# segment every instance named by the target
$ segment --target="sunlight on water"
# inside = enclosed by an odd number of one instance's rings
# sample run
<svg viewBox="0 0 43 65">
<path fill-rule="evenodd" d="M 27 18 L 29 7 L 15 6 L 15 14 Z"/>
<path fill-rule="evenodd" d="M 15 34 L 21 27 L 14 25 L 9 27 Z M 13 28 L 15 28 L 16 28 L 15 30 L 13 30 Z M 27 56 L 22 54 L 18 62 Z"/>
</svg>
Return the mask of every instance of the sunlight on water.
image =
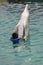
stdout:
<svg viewBox="0 0 43 65">
<path fill-rule="evenodd" d="M 31 3 L 29 4 L 30 8 L 30 32 L 27 42 L 26 42 L 23 44 L 18 44 L 14 46 L 13 45 L 11 41 L 10 42 L 10 38 L 15 26 L 18 22 L 20 18 L 20 16 L 24 9 L 25 5 L 21 4 L 10 4 L 6 6 L 1 5 L 0 8 L 0 65 L 43 65 L 43 3 Z"/>
</svg>

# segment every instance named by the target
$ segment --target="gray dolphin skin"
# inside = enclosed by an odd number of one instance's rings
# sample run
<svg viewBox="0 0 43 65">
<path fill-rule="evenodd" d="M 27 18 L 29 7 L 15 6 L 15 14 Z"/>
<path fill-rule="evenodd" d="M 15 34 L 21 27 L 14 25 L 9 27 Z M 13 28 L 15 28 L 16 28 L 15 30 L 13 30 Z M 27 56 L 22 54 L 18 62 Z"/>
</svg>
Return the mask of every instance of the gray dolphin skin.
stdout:
<svg viewBox="0 0 43 65">
<path fill-rule="evenodd" d="M 29 30 L 29 6 L 30 5 L 26 4 L 24 10 L 21 15 L 21 17 L 19 21 L 14 30 L 14 32 L 18 33 L 18 38 L 24 38 L 26 41 L 28 36 Z"/>
</svg>

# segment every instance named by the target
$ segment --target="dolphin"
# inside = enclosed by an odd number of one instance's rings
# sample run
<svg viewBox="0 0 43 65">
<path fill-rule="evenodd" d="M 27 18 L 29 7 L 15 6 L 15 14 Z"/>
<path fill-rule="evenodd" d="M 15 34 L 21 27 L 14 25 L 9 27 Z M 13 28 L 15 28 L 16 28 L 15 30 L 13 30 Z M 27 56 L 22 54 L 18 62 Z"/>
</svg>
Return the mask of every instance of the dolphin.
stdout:
<svg viewBox="0 0 43 65">
<path fill-rule="evenodd" d="M 14 32 L 18 33 L 18 38 L 24 38 L 26 41 L 29 33 L 29 6 L 30 5 L 26 4 L 23 12 L 22 13 L 19 21 L 15 28 Z"/>
</svg>

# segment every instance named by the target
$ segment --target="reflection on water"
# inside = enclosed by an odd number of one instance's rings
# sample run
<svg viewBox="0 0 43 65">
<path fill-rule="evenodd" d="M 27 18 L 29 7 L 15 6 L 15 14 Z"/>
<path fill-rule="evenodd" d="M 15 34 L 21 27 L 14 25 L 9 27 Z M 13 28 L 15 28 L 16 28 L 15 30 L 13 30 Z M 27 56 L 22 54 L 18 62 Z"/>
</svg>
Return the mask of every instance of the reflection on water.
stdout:
<svg viewBox="0 0 43 65">
<path fill-rule="evenodd" d="M 30 31 L 28 39 L 25 43 L 21 45 L 22 44 L 20 44 L 13 46 L 12 42 L 9 40 L 13 31 L 15 26 L 18 22 L 20 18 L 20 16 L 22 12 L 24 9 L 25 5 L 23 4 L 11 4 L 13 5 L 10 4 L 6 6 L 2 6 L 1 4 L 0 9 L 0 65 L 43 65 L 43 3 L 32 3 L 28 4 L 30 5 Z"/>
</svg>

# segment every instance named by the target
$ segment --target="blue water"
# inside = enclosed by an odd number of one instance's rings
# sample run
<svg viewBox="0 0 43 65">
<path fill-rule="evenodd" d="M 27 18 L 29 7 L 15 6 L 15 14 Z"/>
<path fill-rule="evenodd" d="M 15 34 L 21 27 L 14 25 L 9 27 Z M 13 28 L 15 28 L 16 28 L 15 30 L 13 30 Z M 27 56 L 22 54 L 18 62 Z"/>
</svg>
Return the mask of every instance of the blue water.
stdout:
<svg viewBox="0 0 43 65">
<path fill-rule="evenodd" d="M 23 44 L 21 45 L 22 44 L 18 45 L 20 44 L 16 45 L 17 47 L 14 48 L 12 42 L 9 40 L 13 31 L 15 26 L 18 22 L 20 18 L 20 16 L 24 9 L 25 5 L 23 4 L 9 4 L 5 6 L 6 5 L 0 5 L 0 65 L 43 65 L 43 3 L 31 3 L 29 4 L 30 8 L 29 6 L 30 16 L 30 25 L 29 26 L 30 28 L 28 40 Z"/>
</svg>

